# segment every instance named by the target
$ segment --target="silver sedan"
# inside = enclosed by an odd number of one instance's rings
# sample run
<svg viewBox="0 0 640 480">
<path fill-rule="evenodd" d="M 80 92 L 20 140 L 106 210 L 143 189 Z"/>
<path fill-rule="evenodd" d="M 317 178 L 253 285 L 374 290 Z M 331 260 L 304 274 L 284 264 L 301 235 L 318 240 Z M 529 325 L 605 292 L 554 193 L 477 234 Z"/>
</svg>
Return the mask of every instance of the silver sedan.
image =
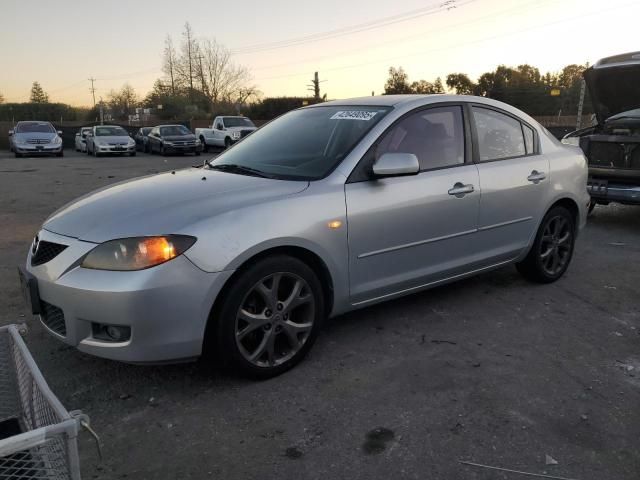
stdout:
<svg viewBox="0 0 640 480">
<path fill-rule="evenodd" d="M 436 95 L 371 97 L 325 103 L 295 110 L 270 123 L 202 167 L 144 177 L 94 192 L 62 208 L 49 217 L 35 238 L 20 276 L 31 308 L 52 335 L 88 354 L 133 363 L 179 361 L 211 352 L 240 372 L 262 378 L 282 373 L 301 360 L 313 344 L 324 318 L 511 264 L 533 282 L 554 282 L 568 269 L 578 231 L 584 226 L 588 202 L 586 160 L 578 148 L 562 145 L 531 117 L 508 105 L 490 99 L 464 96 Z"/>
</svg>

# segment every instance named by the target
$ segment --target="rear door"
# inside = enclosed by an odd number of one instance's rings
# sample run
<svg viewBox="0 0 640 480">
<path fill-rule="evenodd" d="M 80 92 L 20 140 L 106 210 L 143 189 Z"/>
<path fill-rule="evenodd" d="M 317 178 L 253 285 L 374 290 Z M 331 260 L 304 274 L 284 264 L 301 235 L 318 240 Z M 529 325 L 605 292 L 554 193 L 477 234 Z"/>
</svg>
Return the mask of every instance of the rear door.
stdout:
<svg viewBox="0 0 640 480">
<path fill-rule="evenodd" d="M 345 186 L 349 240 L 350 289 L 352 303 L 361 304 L 405 292 L 462 272 L 474 261 L 475 243 L 480 196 L 477 166 L 471 162 L 470 135 L 464 121 L 462 106 L 457 104 L 438 105 L 409 113 L 386 131 L 370 150 L 353 172 Z M 420 163 L 420 173 L 416 175 L 373 179 L 367 174 L 376 159 L 386 152 L 415 154 Z"/>
<path fill-rule="evenodd" d="M 488 263 L 495 263 L 515 258 L 522 250 L 528 246 L 544 213 L 545 201 L 550 183 L 549 178 L 550 169 L 548 160 L 540 151 L 536 131 L 522 120 L 501 110 L 481 105 L 470 106 L 474 139 L 474 159 L 477 163 L 482 191 L 478 229 L 478 242 Z"/>
</svg>

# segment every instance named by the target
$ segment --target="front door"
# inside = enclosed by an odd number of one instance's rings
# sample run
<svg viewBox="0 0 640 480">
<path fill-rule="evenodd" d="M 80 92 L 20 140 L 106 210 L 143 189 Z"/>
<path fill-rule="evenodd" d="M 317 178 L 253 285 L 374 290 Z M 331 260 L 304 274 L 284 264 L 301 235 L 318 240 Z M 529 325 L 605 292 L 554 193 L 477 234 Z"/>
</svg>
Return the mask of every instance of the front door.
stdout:
<svg viewBox="0 0 640 480">
<path fill-rule="evenodd" d="M 385 152 L 414 153 L 420 162 L 420 173 L 412 176 L 375 179 L 356 178 L 345 185 L 348 222 L 351 300 L 353 304 L 364 304 L 411 290 L 459 274 L 475 261 L 477 251 L 475 246 L 480 196 L 477 166 L 471 162 L 465 131 L 462 107 L 458 105 L 445 105 L 423 109 L 405 116 L 385 133 L 362 161 L 372 163 Z"/>
</svg>

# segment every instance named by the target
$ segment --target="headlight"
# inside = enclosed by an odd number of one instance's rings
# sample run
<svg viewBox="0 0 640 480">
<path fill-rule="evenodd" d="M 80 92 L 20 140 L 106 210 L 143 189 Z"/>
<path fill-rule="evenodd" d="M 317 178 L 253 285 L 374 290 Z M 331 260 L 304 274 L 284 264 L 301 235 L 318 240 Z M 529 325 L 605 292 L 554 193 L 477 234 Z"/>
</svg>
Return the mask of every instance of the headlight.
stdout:
<svg viewBox="0 0 640 480">
<path fill-rule="evenodd" d="M 16 144 L 25 145 L 27 144 L 27 142 L 25 138 L 19 137 L 20 138 L 16 138 L 15 141 Z"/>
<path fill-rule="evenodd" d="M 89 252 L 82 262 L 81 267 L 89 269 L 123 271 L 129 271 L 146 269 L 166 262 L 180 255 L 190 248 L 197 241 L 194 237 L 179 235 L 129 238 L 108 241 L 99 245 Z"/>
<path fill-rule="evenodd" d="M 173 146 L 173 142 L 164 141 L 164 143 L 163 141 L 164 145 L 171 146 Z"/>
<path fill-rule="evenodd" d="M 135 145 L 135 141 L 131 139 L 128 142 L 128 146 L 133 146 Z"/>
<path fill-rule="evenodd" d="M 198 139 L 195 140 L 195 145 L 200 145 L 201 143 L 202 142 Z"/>
<path fill-rule="evenodd" d="M 566 145 L 579 146 L 579 137 L 566 137 L 562 139 L 561 142 L 562 143 Z"/>
<path fill-rule="evenodd" d="M 53 144 L 58 145 L 62 143 L 62 140 L 58 135 L 51 140 L 52 145 Z"/>
</svg>

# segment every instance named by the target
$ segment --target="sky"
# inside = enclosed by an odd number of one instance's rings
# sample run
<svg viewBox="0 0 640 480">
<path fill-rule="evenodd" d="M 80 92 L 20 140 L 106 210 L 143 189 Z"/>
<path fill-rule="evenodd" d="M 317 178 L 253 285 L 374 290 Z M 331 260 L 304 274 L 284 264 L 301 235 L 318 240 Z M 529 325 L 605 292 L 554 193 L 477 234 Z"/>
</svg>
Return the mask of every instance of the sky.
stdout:
<svg viewBox="0 0 640 480">
<path fill-rule="evenodd" d="M 240 2 L 206 2 L 191 0 L 118 1 L 102 2 L 67 0 L 1 0 L 0 11 L 0 91 L 8 102 L 27 101 L 32 82 L 39 81 L 51 100 L 79 106 L 93 105 L 88 78 L 95 78 L 96 98 L 106 98 L 108 92 L 128 82 L 142 98 L 160 75 L 164 40 L 168 34 L 179 44 L 184 23 L 188 21 L 199 38 L 214 38 L 234 52 L 233 61 L 248 67 L 254 83 L 264 96 L 305 96 L 314 71 L 319 71 L 322 93 L 333 99 L 382 93 L 389 66 L 403 67 L 411 80 L 445 78 L 448 73 L 461 72 L 475 78 L 501 64 L 516 66 L 527 62 L 543 71 L 557 71 L 570 63 L 592 63 L 605 56 L 639 50 L 636 19 L 640 18 L 640 1 L 624 0 L 345 0 L 244 0 Z M 332 38 L 310 41 L 290 41 L 334 31 Z M 286 48 L 267 48 L 275 42 L 287 42 Z"/>
</svg>

